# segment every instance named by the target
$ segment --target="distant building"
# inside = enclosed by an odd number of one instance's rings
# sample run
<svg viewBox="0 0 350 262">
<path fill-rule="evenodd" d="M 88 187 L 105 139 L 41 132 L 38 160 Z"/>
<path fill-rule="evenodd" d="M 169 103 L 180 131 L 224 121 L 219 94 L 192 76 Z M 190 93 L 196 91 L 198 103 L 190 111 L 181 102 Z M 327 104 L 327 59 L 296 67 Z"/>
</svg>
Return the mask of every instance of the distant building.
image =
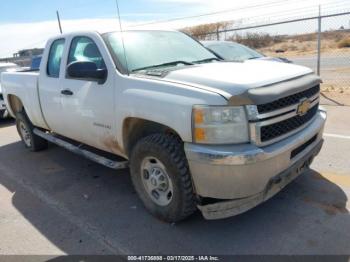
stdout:
<svg viewBox="0 0 350 262">
<path fill-rule="evenodd" d="M 0 62 L 10 62 L 18 64 L 19 66 L 26 67 L 30 66 L 31 62 L 33 56 L 38 56 L 43 54 L 44 49 L 42 48 L 35 48 L 31 49 L 25 49 L 21 50 L 14 54 L 13 53 L 13 57 L 5 58 L 0 59 Z"/>
<path fill-rule="evenodd" d="M 27 49 L 21 50 L 14 54 L 14 57 L 26 57 L 31 56 L 29 57 L 35 56 L 42 55 L 44 50 L 43 48 L 36 48 L 32 49 Z"/>
</svg>

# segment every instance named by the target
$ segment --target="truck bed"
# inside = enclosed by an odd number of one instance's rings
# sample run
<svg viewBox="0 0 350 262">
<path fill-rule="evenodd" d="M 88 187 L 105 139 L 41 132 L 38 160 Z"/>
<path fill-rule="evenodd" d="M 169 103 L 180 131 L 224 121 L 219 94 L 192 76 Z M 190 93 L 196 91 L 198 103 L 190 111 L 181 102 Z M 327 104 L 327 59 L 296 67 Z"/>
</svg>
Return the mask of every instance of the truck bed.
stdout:
<svg viewBox="0 0 350 262">
<path fill-rule="evenodd" d="M 26 112 L 32 123 L 39 127 L 47 127 L 45 123 L 40 105 L 38 87 L 39 71 L 28 71 L 24 72 L 10 72 L 1 74 L 1 80 L 3 92 L 6 93 L 5 101 L 10 102 L 9 100 L 11 96 L 19 97 L 27 111 Z M 9 107 L 9 111 L 12 116 L 15 117 L 14 113 L 12 111 Z"/>
</svg>

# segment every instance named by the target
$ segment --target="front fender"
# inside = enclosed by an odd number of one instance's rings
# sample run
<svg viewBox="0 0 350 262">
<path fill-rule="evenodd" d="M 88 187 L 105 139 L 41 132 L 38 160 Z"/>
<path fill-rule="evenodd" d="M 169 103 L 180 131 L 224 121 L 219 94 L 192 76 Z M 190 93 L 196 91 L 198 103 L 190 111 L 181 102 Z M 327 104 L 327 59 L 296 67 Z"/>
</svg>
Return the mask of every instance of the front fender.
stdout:
<svg viewBox="0 0 350 262">
<path fill-rule="evenodd" d="M 162 125 L 167 126 L 174 130 L 181 138 L 185 142 L 192 142 L 192 111 L 193 105 L 201 104 L 218 105 L 223 105 L 227 104 L 227 100 L 215 93 L 184 85 L 169 83 L 148 79 L 142 79 L 130 76 L 128 81 L 124 81 L 124 89 L 118 100 L 119 119 L 118 120 L 119 135 L 118 140 L 123 141 L 121 136 L 122 132 L 122 124 L 124 120 L 130 117 L 136 117 L 158 123 Z"/>
</svg>

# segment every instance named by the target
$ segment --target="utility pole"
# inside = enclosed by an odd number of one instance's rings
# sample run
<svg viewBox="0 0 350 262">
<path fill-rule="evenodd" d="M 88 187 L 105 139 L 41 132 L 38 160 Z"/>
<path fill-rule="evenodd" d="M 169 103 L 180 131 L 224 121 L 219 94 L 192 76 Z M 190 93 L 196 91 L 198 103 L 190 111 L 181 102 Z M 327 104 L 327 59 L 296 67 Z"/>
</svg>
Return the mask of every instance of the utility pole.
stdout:
<svg viewBox="0 0 350 262">
<path fill-rule="evenodd" d="M 321 9 L 321 5 L 319 5 L 319 10 L 318 23 L 317 46 L 318 50 L 317 51 L 317 72 L 318 76 L 320 76 L 321 60 L 321 36 L 322 30 Z"/>
<path fill-rule="evenodd" d="M 216 37 L 218 42 L 220 39 L 220 34 L 219 33 L 220 27 L 219 23 L 217 23 L 216 28 Z"/>
<path fill-rule="evenodd" d="M 58 22 L 59 28 L 61 35 L 63 33 L 62 30 L 62 28 L 60 18 L 59 12 L 57 9 L 56 13 Z"/>
</svg>

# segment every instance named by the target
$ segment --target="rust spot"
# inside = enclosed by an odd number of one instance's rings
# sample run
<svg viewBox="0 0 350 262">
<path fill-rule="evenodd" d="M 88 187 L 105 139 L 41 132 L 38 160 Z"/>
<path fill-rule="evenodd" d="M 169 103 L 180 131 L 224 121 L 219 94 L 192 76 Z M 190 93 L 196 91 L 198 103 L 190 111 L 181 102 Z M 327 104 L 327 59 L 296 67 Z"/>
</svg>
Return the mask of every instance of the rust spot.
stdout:
<svg viewBox="0 0 350 262">
<path fill-rule="evenodd" d="M 323 209 L 325 213 L 326 213 L 329 215 L 335 215 L 338 213 L 346 213 L 348 212 L 346 208 L 346 203 L 342 202 L 332 203 L 323 203 L 306 197 L 306 198 L 303 199 L 303 201 L 312 205 L 316 207 L 319 207 Z"/>
<path fill-rule="evenodd" d="M 119 154 L 123 154 L 123 150 L 120 146 L 118 142 L 116 141 L 114 137 L 107 137 L 102 140 L 103 145 L 107 148 L 113 153 Z"/>
</svg>

